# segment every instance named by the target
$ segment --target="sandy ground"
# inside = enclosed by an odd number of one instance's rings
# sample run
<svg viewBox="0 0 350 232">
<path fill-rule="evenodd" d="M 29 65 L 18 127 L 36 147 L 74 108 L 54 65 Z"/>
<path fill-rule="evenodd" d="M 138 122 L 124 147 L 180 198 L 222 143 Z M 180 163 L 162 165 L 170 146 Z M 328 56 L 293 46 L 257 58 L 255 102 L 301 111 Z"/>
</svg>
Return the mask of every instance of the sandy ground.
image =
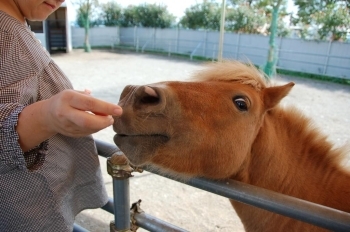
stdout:
<svg viewBox="0 0 350 232">
<path fill-rule="evenodd" d="M 125 85 L 131 84 L 135 85 L 144 84 L 167 80 L 182 80 L 187 78 L 195 71 L 201 68 L 201 62 L 178 59 L 171 57 L 132 53 L 121 53 L 95 50 L 91 53 L 85 53 L 79 49 L 69 54 L 52 55 L 54 59 L 69 77 L 77 90 L 90 89 L 95 97 L 111 102 L 117 103 L 121 92 Z M 235 232 L 244 231 L 242 224 L 227 199 L 147 172 L 133 176 L 130 180 L 131 203 L 142 199 L 141 207 L 148 213 L 161 219 L 190 231 L 200 232 L 219 231 Z M 315 123 L 325 133 L 329 135 L 329 139 L 339 146 L 350 142 L 350 86 L 295 77 L 282 76 L 274 80 L 279 83 L 295 82 L 296 85 L 288 96 L 283 100 L 282 104 L 294 104 L 306 114 L 314 119 Z M 76 223 L 93 232 L 109 232 L 109 222 L 114 219 L 112 215 L 100 209 L 82 211 L 76 218 Z M 93 135 L 97 139 L 112 143 L 114 134 L 112 128 L 107 128 Z M 106 159 L 100 158 L 102 168 L 108 193 L 112 198 L 112 180 L 106 170 Z M 146 231 L 142 228 L 137 231 Z"/>
</svg>

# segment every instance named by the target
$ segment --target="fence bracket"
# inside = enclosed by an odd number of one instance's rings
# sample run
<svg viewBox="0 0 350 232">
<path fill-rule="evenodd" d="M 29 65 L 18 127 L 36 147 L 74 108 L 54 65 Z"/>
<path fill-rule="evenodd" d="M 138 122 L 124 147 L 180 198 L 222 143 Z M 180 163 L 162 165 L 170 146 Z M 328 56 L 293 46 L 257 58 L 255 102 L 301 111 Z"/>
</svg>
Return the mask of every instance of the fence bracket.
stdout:
<svg viewBox="0 0 350 232">
<path fill-rule="evenodd" d="M 131 220 L 131 231 L 135 231 L 140 227 L 136 225 L 137 223 L 136 218 L 135 220 L 135 215 L 138 214 L 143 213 L 145 212 L 141 209 L 140 205 L 141 203 L 141 199 L 140 198 L 137 202 L 133 203 L 130 210 Z"/>
<path fill-rule="evenodd" d="M 127 159 L 124 154 L 115 154 L 108 158 L 107 161 L 107 170 L 108 174 L 112 176 L 115 179 L 119 179 L 119 180 L 128 178 L 134 176 L 130 173 L 134 171 L 134 170 L 129 164 Z"/>
</svg>

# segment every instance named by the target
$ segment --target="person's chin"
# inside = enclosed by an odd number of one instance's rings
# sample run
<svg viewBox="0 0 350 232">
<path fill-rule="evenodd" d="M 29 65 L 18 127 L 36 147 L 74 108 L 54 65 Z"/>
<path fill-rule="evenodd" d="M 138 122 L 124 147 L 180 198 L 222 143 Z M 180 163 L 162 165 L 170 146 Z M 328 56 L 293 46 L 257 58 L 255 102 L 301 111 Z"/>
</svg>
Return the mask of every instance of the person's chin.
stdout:
<svg viewBox="0 0 350 232">
<path fill-rule="evenodd" d="M 36 15 L 34 16 L 36 17 L 27 18 L 28 20 L 33 21 L 42 21 L 46 20 L 51 13 L 53 13 L 53 11 L 51 12 L 47 11 L 47 12 Z"/>
</svg>

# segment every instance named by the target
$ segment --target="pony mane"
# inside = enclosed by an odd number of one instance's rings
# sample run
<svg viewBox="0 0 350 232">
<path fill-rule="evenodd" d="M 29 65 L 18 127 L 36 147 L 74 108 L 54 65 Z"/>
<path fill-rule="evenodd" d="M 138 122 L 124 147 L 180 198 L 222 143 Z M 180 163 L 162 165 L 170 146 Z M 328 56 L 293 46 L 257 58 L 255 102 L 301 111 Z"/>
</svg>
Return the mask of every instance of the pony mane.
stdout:
<svg viewBox="0 0 350 232">
<path fill-rule="evenodd" d="M 238 61 L 221 61 L 223 62 L 206 63 L 204 70 L 196 71 L 191 79 L 199 82 L 204 81 L 219 81 L 238 82 L 242 84 L 248 85 L 254 88 L 259 91 L 264 88 L 270 85 L 268 79 L 264 73 L 256 68 L 252 63 L 245 63 Z"/>
<path fill-rule="evenodd" d="M 318 150 L 318 153 L 323 155 L 312 156 L 315 163 L 332 163 L 332 165 L 348 173 L 350 173 L 347 154 L 349 154 L 350 150 L 350 144 L 346 143 L 346 144 L 337 146 L 329 140 L 329 136 L 323 133 L 320 129 L 311 118 L 302 113 L 302 111 L 295 106 L 291 105 L 286 106 L 280 106 L 273 109 L 276 113 L 276 111 L 286 119 L 291 128 L 286 128 L 286 130 L 292 130 L 292 128 L 304 128 L 298 132 L 299 136 L 303 141 L 307 141 L 307 146 L 313 146 L 313 149 Z"/>
</svg>

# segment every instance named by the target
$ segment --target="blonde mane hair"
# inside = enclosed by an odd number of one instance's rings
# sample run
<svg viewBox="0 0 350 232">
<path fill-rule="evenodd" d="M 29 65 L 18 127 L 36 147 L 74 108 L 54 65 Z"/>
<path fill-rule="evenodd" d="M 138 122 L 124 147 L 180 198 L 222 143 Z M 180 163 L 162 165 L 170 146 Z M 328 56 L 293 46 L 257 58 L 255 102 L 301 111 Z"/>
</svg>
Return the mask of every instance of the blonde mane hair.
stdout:
<svg viewBox="0 0 350 232">
<path fill-rule="evenodd" d="M 227 60 L 227 61 L 211 63 L 206 63 L 203 70 L 198 71 L 194 73 L 193 77 L 191 79 L 199 82 L 204 81 L 221 81 L 238 82 L 242 84 L 249 85 L 259 91 L 271 85 L 271 84 L 268 80 L 267 76 L 261 71 L 255 67 L 252 63 L 245 63 L 238 61 L 231 61 Z"/>
</svg>

